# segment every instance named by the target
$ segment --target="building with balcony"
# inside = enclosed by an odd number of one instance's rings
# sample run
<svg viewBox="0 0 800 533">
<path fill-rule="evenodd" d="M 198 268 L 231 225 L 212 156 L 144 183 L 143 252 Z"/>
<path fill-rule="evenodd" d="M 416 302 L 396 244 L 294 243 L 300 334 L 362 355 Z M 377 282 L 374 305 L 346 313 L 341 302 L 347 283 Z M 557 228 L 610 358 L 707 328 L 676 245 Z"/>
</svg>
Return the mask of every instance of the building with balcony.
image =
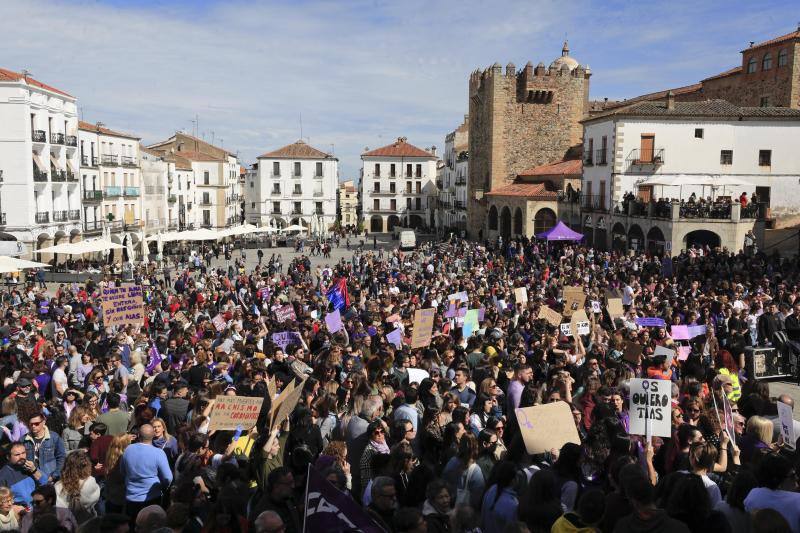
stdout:
<svg viewBox="0 0 800 533">
<path fill-rule="evenodd" d="M 32 256 L 36 249 L 68 241 L 80 240 L 83 231 L 80 218 L 81 192 L 77 175 L 79 167 L 77 140 L 78 124 L 76 98 L 61 90 L 38 81 L 25 72 L 20 73 L 0 68 L 0 171 L 0 254 Z M 39 259 L 49 260 L 50 256 Z"/>
<path fill-rule="evenodd" d="M 85 234 L 90 235 L 99 235 L 105 231 L 114 242 L 124 243 L 128 237 L 135 243 L 140 243 L 143 220 L 142 211 L 142 184 L 140 164 L 139 139 L 137 136 L 109 129 L 102 123 L 90 123 L 82 121 L 79 124 L 80 179 L 82 188 L 82 210 Z"/>
<path fill-rule="evenodd" d="M 455 130 L 446 136 L 445 141 L 444 159 L 441 174 L 436 220 L 437 227 L 443 231 L 465 232 L 467 228 L 467 181 L 469 173 L 469 117 L 465 114 L 463 123 Z"/>
<path fill-rule="evenodd" d="M 359 205 L 358 190 L 353 180 L 348 180 L 340 184 L 337 191 L 337 206 L 339 224 L 344 229 L 348 231 L 352 231 L 357 229 L 359 219 L 358 210 Z"/>
<path fill-rule="evenodd" d="M 241 195 L 240 186 L 240 166 L 236 155 L 224 149 L 182 132 L 177 132 L 167 140 L 146 147 L 151 151 L 160 154 L 170 162 L 175 157 L 176 173 L 182 176 L 180 183 L 183 188 L 186 171 L 177 172 L 177 166 L 190 166 L 194 180 L 186 191 L 182 194 L 173 186 L 168 193 L 174 196 L 180 212 L 180 198 L 183 196 L 185 202 L 183 212 L 186 227 L 219 229 L 242 223 L 239 203 Z"/>
<path fill-rule="evenodd" d="M 679 251 L 697 243 L 737 250 L 742 249 L 744 236 L 751 229 L 759 238 L 765 224 L 779 225 L 782 219 L 791 220 L 800 214 L 800 200 L 795 194 L 800 176 L 800 159 L 797 155 L 797 140 L 800 136 L 800 110 L 774 107 L 741 107 L 722 100 L 680 102 L 669 92 L 663 101 L 643 101 L 611 110 L 584 120 L 584 165 L 581 189 L 581 230 L 589 241 L 602 248 L 609 247 Z M 742 209 L 739 199 L 746 192 L 748 205 Z"/>
<path fill-rule="evenodd" d="M 395 226 L 415 228 L 434 227 L 434 211 L 438 190 L 435 182 L 437 173 L 437 159 L 435 146 L 426 151 L 409 143 L 405 137 L 400 137 L 392 144 L 362 153 L 362 164 L 360 184 L 362 204 L 362 220 L 366 229 L 372 233 L 391 232 Z"/>
<path fill-rule="evenodd" d="M 247 222 L 280 227 L 297 224 L 309 227 L 312 233 L 325 235 L 337 220 L 337 191 L 339 176 L 338 158 L 317 149 L 300 140 L 284 147 L 263 154 L 258 157 L 257 174 L 246 178 L 244 197 Z"/>
</svg>

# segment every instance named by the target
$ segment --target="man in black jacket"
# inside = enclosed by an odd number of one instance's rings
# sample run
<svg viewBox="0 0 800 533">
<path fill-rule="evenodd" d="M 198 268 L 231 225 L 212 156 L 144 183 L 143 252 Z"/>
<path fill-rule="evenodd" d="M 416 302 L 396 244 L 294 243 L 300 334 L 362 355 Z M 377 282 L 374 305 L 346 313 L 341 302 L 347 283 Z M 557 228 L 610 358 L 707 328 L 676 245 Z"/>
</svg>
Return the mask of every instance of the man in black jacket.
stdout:
<svg viewBox="0 0 800 533">
<path fill-rule="evenodd" d="M 187 419 L 187 415 L 190 404 L 186 397 L 188 392 L 188 384 L 184 381 L 179 381 L 176 385 L 172 396 L 163 402 L 161 409 L 161 417 L 166 421 L 168 433 L 175 435 L 179 432 L 177 430 Z"/>
<path fill-rule="evenodd" d="M 775 302 L 771 302 L 763 314 L 759 317 L 757 325 L 759 346 L 768 346 L 772 344 L 774 333 L 783 329 L 777 313 L 778 313 L 777 305 Z"/>
</svg>

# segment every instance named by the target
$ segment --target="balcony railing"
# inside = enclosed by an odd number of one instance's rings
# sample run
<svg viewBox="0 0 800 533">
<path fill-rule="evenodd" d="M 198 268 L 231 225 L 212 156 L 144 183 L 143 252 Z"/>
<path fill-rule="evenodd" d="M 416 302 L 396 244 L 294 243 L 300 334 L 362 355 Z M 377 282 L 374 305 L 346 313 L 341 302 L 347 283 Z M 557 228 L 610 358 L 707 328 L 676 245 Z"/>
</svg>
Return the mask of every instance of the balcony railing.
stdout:
<svg viewBox="0 0 800 533">
<path fill-rule="evenodd" d="M 41 130 L 33 130 L 32 133 L 32 141 L 34 142 L 41 143 L 45 143 L 47 138 L 46 133 L 45 131 Z"/>
<path fill-rule="evenodd" d="M 588 151 L 590 152 L 586 154 L 584 158 L 583 165 L 586 166 L 593 166 L 594 162 L 593 155 L 591 151 Z"/>
<path fill-rule="evenodd" d="M 454 207 L 457 209 L 466 209 L 466 202 L 460 201 L 455 201 L 454 203 Z"/>
<path fill-rule="evenodd" d="M 35 222 L 38 224 L 44 224 L 49 223 L 49 212 L 37 212 L 35 215 Z"/>
<path fill-rule="evenodd" d="M 123 188 L 118 186 L 108 186 L 104 188 L 104 197 L 111 198 L 123 196 Z"/>
<path fill-rule="evenodd" d="M 103 227 L 102 225 L 102 221 L 96 220 L 92 221 L 85 221 L 83 225 L 84 229 L 84 232 L 97 232 L 102 231 Z"/>
<path fill-rule="evenodd" d="M 66 178 L 68 182 L 78 182 L 78 176 L 73 172 L 67 169 L 66 174 Z"/>
<path fill-rule="evenodd" d="M 66 222 L 68 219 L 68 211 L 66 210 L 60 210 L 58 211 L 54 211 L 53 214 L 53 221 L 56 222 Z"/>
<path fill-rule="evenodd" d="M 91 161 L 91 165 L 92 167 L 96 167 L 99 166 L 99 158 L 96 156 L 92 156 Z"/>
<path fill-rule="evenodd" d="M 294 208 L 291 212 L 292 215 L 301 215 L 302 213 L 302 209 L 298 209 Z"/>
<path fill-rule="evenodd" d="M 457 186 L 462 185 L 460 186 L 466 185 L 466 178 L 458 178 L 457 180 L 456 178 L 455 185 Z"/>
<path fill-rule="evenodd" d="M 51 180 L 54 182 L 65 182 L 67 178 L 65 170 L 59 170 L 51 167 Z"/>
<path fill-rule="evenodd" d="M 323 210 L 315 210 L 314 213 L 316 215 L 324 215 L 324 214 Z"/>
<path fill-rule="evenodd" d="M 582 204 L 584 209 L 588 211 L 607 212 L 606 202 L 605 195 L 582 195 Z"/>
<path fill-rule="evenodd" d="M 63 145 L 64 143 L 64 134 L 60 133 L 51 133 L 50 139 L 50 143 L 52 144 Z"/>
<path fill-rule="evenodd" d="M 82 155 L 80 160 L 81 162 L 81 166 L 86 167 L 90 166 L 89 165 L 89 157 L 85 155 Z"/>
<path fill-rule="evenodd" d="M 296 189 L 294 191 L 293 189 L 292 195 L 297 196 L 303 195 L 302 194 L 302 190 Z"/>
<path fill-rule="evenodd" d="M 39 168 L 34 165 L 33 170 L 33 178 L 35 182 L 47 182 L 49 178 L 47 172 L 46 172 L 39 170 Z"/>
<path fill-rule="evenodd" d="M 100 190 L 83 190 L 83 199 L 86 201 L 101 201 L 103 197 L 103 192 Z"/>
<path fill-rule="evenodd" d="M 4 212 L 0 213 L 0 225 L 6 225 L 6 214 L 7 213 Z"/>
<path fill-rule="evenodd" d="M 115 155 L 106 154 L 101 156 L 101 163 L 104 165 L 111 165 L 116 166 L 118 163 L 118 157 L 119 156 Z"/>
<path fill-rule="evenodd" d="M 136 166 L 137 162 L 135 157 L 127 156 L 121 156 L 121 162 L 122 166 Z"/>
<path fill-rule="evenodd" d="M 319 179 L 323 178 L 323 175 L 321 174 L 315 174 L 314 177 L 315 179 Z"/>
<path fill-rule="evenodd" d="M 125 221 L 123 226 L 125 230 L 130 230 L 138 228 L 142 227 L 141 226 L 141 220 L 139 219 L 134 219 L 130 221 Z"/>
<path fill-rule="evenodd" d="M 177 199 L 176 195 L 169 195 L 168 198 L 168 202 L 170 203 L 174 203 L 178 200 Z"/>
<path fill-rule="evenodd" d="M 279 209 L 275 209 L 273 208 L 270 212 L 271 214 L 276 215 L 281 215 L 282 213 L 283 212 Z"/>
<path fill-rule="evenodd" d="M 64 137 L 66 146 L 71 147 L 77 147 L 77 137 L 73 135 L 68 135 Z"/>
<path fill-rule="evenodd" d="M 69 210 L 68 212 L 68 216 L 69 220 L 75 221 L 80 219 L 80 210 L 75 209 L 77 210 Z"/>
<path fill-rule="evenodd" d="M 594 160 L 595 164 L 600 166 L 608 164 L 607 155 L 608 149 L 598 149 L 595 154 L 595 158 Z"/>
<path fill-rule="evenodd" d="M 315 191 L 313 194 L 314 197 L 321 197 L 323 196 L 323 192 L 321 191 Z"/>
<path fill-rule="evenodd" d="M 140 196 L 140 188 L 138 187 L 125 187 L 124 190 L 124 195 L 127 197 L 136 197 Z"/>
<path fill-rule="evenodd" d="M 631 151 L 626 160 L 629 165 L 636 166 L 659 166 L 664 164 L 665 156 L 665 150 L 662 148 L 656 148 L 654 149 L 635 149 Z"/>
<path fill-rule="evenodd" d="M 302 177 L 302 173 L 299 173 L 293 172 L 292 175 L 293 178 L 300 178 Z"/>
<path fill-rule="evenodd" d="M 281 194 L 281 190 L 279 189 L 274 189 L 271 191 L 271 195 L 276 196 Z"/>
</svg>

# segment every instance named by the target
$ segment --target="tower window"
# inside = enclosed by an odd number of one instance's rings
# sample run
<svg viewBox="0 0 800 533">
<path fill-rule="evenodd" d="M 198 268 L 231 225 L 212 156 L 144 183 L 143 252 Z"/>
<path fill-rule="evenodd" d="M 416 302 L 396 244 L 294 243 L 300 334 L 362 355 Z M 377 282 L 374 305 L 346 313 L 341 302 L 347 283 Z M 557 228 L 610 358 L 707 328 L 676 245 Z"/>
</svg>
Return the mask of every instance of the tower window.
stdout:
<svg viewBox="0 0 800 533">
<path fill-rule="evenodd" d="M 748 74 L 757 72 L 757 61 L 755 57 L 751 57 L 747 65 L 747 72 Z"/>
<path fill-rule="evenodd" d="M 788 63 L 788 54 L 786 49 L 783 49 L 779 51 L 778 58 L 778 67 L 782 67 L 787 65 Z"/>
<path fill-rule="evenodd" d="M 772 57 L 771 53 L 767 52 L 763 57 L 762 62 L 762 70 L 767 71 L 765 70 L 770 70 L 772 66 Z"/>
<path fill-rule="evenodd" d="M 694 133 L 694 137 L 696 138 L 703 139 L 704 137 L 704 129 L 702 128 L 695 128 Z"/>
</svg>

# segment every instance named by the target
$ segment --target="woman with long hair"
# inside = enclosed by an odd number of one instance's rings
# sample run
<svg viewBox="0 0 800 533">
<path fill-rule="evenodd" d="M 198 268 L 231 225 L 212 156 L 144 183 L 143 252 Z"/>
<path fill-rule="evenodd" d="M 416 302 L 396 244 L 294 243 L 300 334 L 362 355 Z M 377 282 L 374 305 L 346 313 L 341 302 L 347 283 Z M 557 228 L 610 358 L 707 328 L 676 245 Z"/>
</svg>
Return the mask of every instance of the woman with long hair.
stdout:
<svg viewBox="0 0 800 533">
<path fill-rule="evenodd" d="M 67 455 L 60 480 L 55 483 L 57 501 L 56 506 L 70 509 L 80 525 L 97 514 L 95 507 L 100 498 L 100 488 L 92 475 L 92 466 L 91 461 L 87 453 L 81 450 L 77 450 Z"/>
<path fill-rule="evenodd" d="M 534 473 L 530 479 L 526 495 L 522 507 L 521 518 L 525 521 L 532 533 L 545 532 L 550 532 L 552 525 L 563 513 L 561 504 L 560 491 L 556 475 L 552 469 L 544 469 Z"/>
<path fill-rule="evenodd" d="M 443 478 L 457 488 L 456 505 L 466 504 L 472 506 L 476 509 L 479 509 L 485 486 L 485 481 L 482 471 L 477 463 L 478 453 L 478 440 L 473 434 L 466 432 L 460 439 L 456 456 L 449 460 L 442 473 Z"/>
<path fill-rule="evenodd" d="M 107 452 L 105 462 L 103 466 L 106 472 L 106 476 L 104 488 L 105 510 L 106 513 L 119 513 L 124 510 L 126 494 L 125 481 L 124 475 L 120 467 L 120 460 L 125 449 L 130 443 L 130 437 L 126 434 L 114 436 Z"/>
<path fill-rule="evenodd" d="M 171 467 L 174 466 L 176 460 L 179 454 L 177 439 L 168 433 L 166 424 L 163 419 L 156 417 L 149 422 L 152 426 L 154 435 L 152 445 L 163 450 L 165 453 Z"/>
<path fill-rule="evenodd" d="M 77 406 L 71 413 L 67 422 L 67 426 L 62 433 L 62 437 L 67 453 L 78 449 L 86 435 L 86 425 L 90 419 L 90 415 L 87 409 L 82 406 Z"/>
<path fill-rule="evenodd" d="M 481 509 L 483 533 L 501 533 L 505 531 L 507 525 L 516 523 L 519 503 L 514 486 L 514 482 L 516 478 L 516 468 L 512 462 L 504 461 L 497 464 L 490 479 L 489 488 L 484 495 Z"/>
<path fill-rule="evenodd" d="M 20 526 L 20 513 L 26 508 L 14 504 L 14 496 L 11 490 L 7 487 L 0 487 L 0 531 L 18 531 Z"/>
</svg>

